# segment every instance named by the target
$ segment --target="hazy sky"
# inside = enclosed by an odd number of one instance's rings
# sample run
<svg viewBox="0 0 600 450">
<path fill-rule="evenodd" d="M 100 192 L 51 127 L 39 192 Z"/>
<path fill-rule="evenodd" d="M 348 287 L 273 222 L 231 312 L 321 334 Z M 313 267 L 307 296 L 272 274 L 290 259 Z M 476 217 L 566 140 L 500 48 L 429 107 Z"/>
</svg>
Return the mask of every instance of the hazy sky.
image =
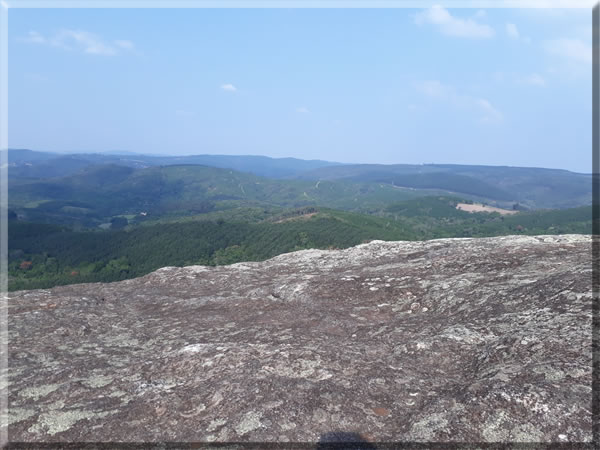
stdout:
<svg viewBox="0 0 600 450">
<path fill-rule="evenodd" d="M 167 154 L 257 154 L 352 162 L 387 163 L 456 163 L 551 167 L 591 173 L 592 119 L 591 10 L 447 9 L 436 7 L 425 10 L 401 9 L 128 9 L 10 9 L 9 14 L 9 147 L 57 151 L 104 151 L 115 150 Z"/>
</svg>

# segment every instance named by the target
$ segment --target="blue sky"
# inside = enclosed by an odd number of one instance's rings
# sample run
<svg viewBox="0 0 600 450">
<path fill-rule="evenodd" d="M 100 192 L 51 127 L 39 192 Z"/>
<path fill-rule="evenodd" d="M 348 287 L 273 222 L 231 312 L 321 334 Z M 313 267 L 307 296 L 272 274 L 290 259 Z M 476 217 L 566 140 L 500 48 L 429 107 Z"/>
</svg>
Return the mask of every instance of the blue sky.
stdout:
<svg viewBox="0 0 600 450">
<path fill-rule="evenodd" d="M 89 152 L 121 150 L 152 154 L 247 154 L 370 163 L 448 163 L 551 167 L 591 173 L 592 120 L 591 10 L 447 9 L 440 6 L 425 9 L 10 9 L 9 13 L 9 147 L 40 150 Z"/>
</svg>

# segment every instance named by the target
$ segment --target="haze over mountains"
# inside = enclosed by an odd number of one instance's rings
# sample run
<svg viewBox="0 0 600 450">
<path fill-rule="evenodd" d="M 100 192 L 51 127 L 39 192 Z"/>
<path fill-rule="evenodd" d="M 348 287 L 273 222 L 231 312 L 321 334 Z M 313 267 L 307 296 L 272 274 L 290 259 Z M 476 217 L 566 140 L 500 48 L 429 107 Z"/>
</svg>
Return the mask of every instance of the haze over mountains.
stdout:
<svg viewBox="0 0 600 450">
<path fill-rule="evenodd" d="M 294 158 L 273 158 L 262 156 L 246 155 L 242 156 L 220 155 L 162 156 L 140 154 L 131 152 L 101 153 L 82 153 L 66 154 L 34 151 L 23 149 L 11 149 L 9 153 L 9 163 L 13 176 L 26 177 L 40 177 L 44 178 L 71 175 L 83 168 L 95 164 L 116 164 L 136 168 L 143 168 L 155 166 L 193 164 L 232 169 L 267 177 L 282 178 L 297 175 L 303 172 L 327 166 L 337 165 L 341 163 L 313 160 L 306 160 Z"/>
<path fill-rule="evenodd" d="M 10 447 L 111 447 L 168 447 L 253 446 L 308 448 L 387 448 L 401 446 L 455 448 L 489 442 L 508 448 L 549 443 L 590 447 L 597 432 L 590 406 L 593 396 L 593 293 L 598 175 L 591 166 L 595 31 L 590 20 L 591 0 L 544 0 L 541 8 L 513 8 L 503 5 L 399 5 L 331 2 L 326 9 L 302 2 L 281 9 L 271 1 L 228 8 L 186 2 L 187 8 L 99 8 L 32 8 L 12 8 L 0 52 L 10 53 L 7 133 L 12 147 L 0 150 L 3 240 L 5 345 L 0 381 L 5 397 L 0 433 Z"/>
<path fill-rule="evenodd" d="M 454 165 L 410 165 L 342 164 L 320 160 L 218 155 L 168 156 L 46 153 L 28 150 L 9 150 L 9 285 L 13 290 L 89 281 L 112 281 L 139 276 L 167 265 L 222 264 L 265 259 L 286 252 L 307 248 L 345 248 L 372 239 L 401 240 L 529 234 L 591 233 L 591 175 L 553 169 Z M 466 202 L 501 208 L 493 213 L 475 205 L 475 214 L 458 209 Z"/>
<path fill-rule="evenodd" d="M 391 186 L 399 189 L 408 188 L 421 194 L 430 189 L 466 195 L 502 206 L 517 202 L 529 209 L 546 208 L 563 208 L 591 204 L 591 175 L 556 169 L 438 164 L 417 165 L 401 164 L 388 165 L 370 164 L 344 164 L 333 162 L 292 158 L 271 158 L 263 156 L 198 155 L 182 156 L 117 155 L 103 154 L 63 154 L 39 152 L 27 150 L 9 150 L 9 175 L 10 179 L 46 179 L 81 175 L 86 177 L 95 171 L 95 166 L 119 165 L 139 170 L 160 166 L 199 165 L 233 170 L 258 176 L 281 180 L 342 181 L 358 184 L 363 183 Z M 110 169 L 104 168 L 104 175 L 110 179 Z M 291 186 L 291 182 L 278 181 L 281 186 Z M 61 181 L 53 181 L 53 185 L 60 185 Z"/>
</svg>

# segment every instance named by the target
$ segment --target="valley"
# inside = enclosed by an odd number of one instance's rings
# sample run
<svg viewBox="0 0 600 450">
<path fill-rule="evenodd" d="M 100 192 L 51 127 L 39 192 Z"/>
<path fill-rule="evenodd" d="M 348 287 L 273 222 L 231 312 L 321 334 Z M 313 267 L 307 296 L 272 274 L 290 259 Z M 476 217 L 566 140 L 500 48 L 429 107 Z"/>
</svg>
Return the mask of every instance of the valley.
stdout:
<svg viewBox="0 0 600 450">
<path fill-rule="evenodd" d="M 594 412 L 594 336 L 600 200 L 597 112 L 600 6 L 585 1 L 531 0 L 540 8 L 518 8 L 510 2 L 377 2 L 228 2 L 185 1 L 178 4 L 77 5 L 72 0 L 53 8 L 40 2 L 1 2 L 0 112 L 0 285 L 4 289 L 0 330 L 6 345 L 0 349 L 1 437 L 7 448 L 138 449 L 194 448 L 313 449 L 470 448 L 593 448 L 599 430 Z"/>
<path fill-rule="evenodd" d="M 582 174 L 554 170 L 465 166 L 352 166 L 314 161 L 259 159 L 276 177 L 259 176 L 254 157 L 214 157 L 157 158 L 161 163 L 176 162 L 172 165 L 153 165 L 154 157 L 125 158 L 114 155 L 50 155 L 40 152 L 12 151 L 9 155 L 9 290 L 30 289 L 85 282 L 115 281 L 142 276 L 163 266 L 222 265 L 245 261 L 262 261 L 282 253 L 311 248 L 347 248 L 373 239 L 410 241 L 454 237 L 479 237 L 521 234 L 528 235 L 573 233 L 590 234 L 592 224 L 591 187 L 581 182 L 592 179 Z M 563 190 L 561 195 L 542 195 L 539 187 L 529 189 L 544 173 L 547 193 Z M 231 168 L 187 163 L 201 160 L 226 165 L 229 160 Z M 63 166 L 66 160 L 73 162 L 69 174 Z M 413 187 L 399 190 L 400 181 Z M 142 161 L 143 168 L 131 163 Z M 550 204 L 555 208 L 538 207 Z"/>
</svg>

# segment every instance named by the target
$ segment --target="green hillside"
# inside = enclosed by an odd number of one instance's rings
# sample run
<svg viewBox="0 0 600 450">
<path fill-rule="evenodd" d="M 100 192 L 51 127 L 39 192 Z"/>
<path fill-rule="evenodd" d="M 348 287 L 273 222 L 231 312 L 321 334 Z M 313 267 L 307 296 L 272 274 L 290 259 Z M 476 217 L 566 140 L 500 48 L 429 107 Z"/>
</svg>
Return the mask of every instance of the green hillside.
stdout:
<svg viewBox="0 0 600 450">
<path fill-rule="evenodd" d="M 336 181 L 345 180 L 360 182 L 392 183 L 396 185 L 417 189 L 437 189 L 463 196 L 468 195 L 475 199 L 493 202 L 502 207 L 517 202 L 530 209 L 551 208 L 565 208 L 591 204 L 592 197 L 591 182 L 591 175 L 555 169 L 496 166 L 456 165 L 429 164 L 421 165 L 398 164 L 394 165 L 367 164 L 323 167 L 297 175 L 299 179 Z"/>
<path fill-rule="evenodd" d="M 116 216 L 133 216 L 133 222 L 166 216 L 185 216 L 240 207 L 293 208 L 311 205 L 367 212 L 382 210 L 391 203 L 420 196 L 427 193 L 399 190 L 390 185 L 348 182 L 315 182 L 303 180 L 275 180 L 225 169 L 194 165 L 155 167 L 137 170 L 117 165 L 92 166 L 75 175 L 39 181 L 13 182 L 8 206 L 25 221 L 53 223 L 93 228 L 110 221 Z"/>
<path fill-rule="evenodd" d="M 91 231 L 74 231 L 66 227 L 11 221 L 9 227 L 9 289 L 28 289 L 83 282 L 119 280 L 139 276 L 164 266 L 181 266 L 195 264 L 211 265 L 263 260 L 282 253 L 307 248 L 345 248 L 371 239 L 394 240 L 417 240 L 448 237 L 470 237 L 523 234 L 591 233 L 592 213 L 591 207 L 547 211 L 523 212 L 510 216 L 501 216 L 497 213 L 469 213 L 455 209 L 457 199 L 446 197 L 428 197 L 394 204 L 378 216 L 312 207 L 274 212 L 263 218 L 253 209 L 231 210 L 233 221 L 224 214 L 216 220 L 206 220 L 205 215 L 169 222 L 133 227 L 127 230 Z"/>
<path fill-rule="evenodd" d="M 395 240 L 417 240 L 452 237 L 472 237 L 520 234 L 591 233 L 592 211 L 587 196 L 592 184 L 589 176 L 556 170 L 476 166 L 408 165 L 365 165 L 320 167 L 289 179 L 266 178 L 251 173 L 194 164 L 144 166 L 143 158 L 127 165 L 114 155 L 72 155 L 67 157 L 67 175 L 42 177 L 9 176 L 9 289 L 27 289 L 79 282 L 112 281 L 139 276 L 167 265 L 216 264 L 261 260 L 286 252 L 306 248 L 344 248 L 372 239 Z M 458 202 L 476 200 L 508 208 L 528 209 L 550 204 L 557 207 L 578 206 L 570 209 L 534 210 L 503 216 L 498 213 L 470 213 L 456 209 Z M 50 174 L 61 173 L 51 162 L 63 158 L 21 151 L 14 154 L 16 167 L 34 173 L 25 167 L 48 168 Z M 311 167 L 322 162 L 303 163 L 284 161 L 283 165 Z M 234 159 L 231 164 L 246 161 L 259 164 L 262 159 Z M 38 165 L 27 162 L 39 155 Z"/>
<path fill-rule="evenodd" d="M 61 154 L 9 149 L 9 183 L 18 189 L 11 189 L 11 200 L 18 204 L 28 199 L 31 203 L 31 196 L 47 188 L 55 201 L 56 185 L 95 171 L 102 166 L 114 167 L 119 166 L 156 174 L 150 169 L 157 169 L 160 173 L 165 167 L 200 166 L 233 170 L 236 176 L 248 175 L 259 176 L 278 182 L 275 190 L 290 189 L 287 195 L 272 202 L 268 195 L 261 198 L 243 197 L 242 201 L 260 201 L 287 207 L 303 205 L 311 195 L 311 184 L 330 182 L 360 185 L 358 193 L 371 189 L 387 189 L 394 186 L 403 191 L 405 199 L 426 195 L 449 194 L 491 203 L 501 207 L 508 207 L 517 202 L 526 209 L 565 208 L 591 204 L 591 175 L 553 169 L 518 167 L 439 164 L 412 165 L 408 164 L 342 164 L 324 161 L 289 158 L 271 158 L 263 156 L 200 155 L 180 156 L 157 156 L 138 154 Z M 324 193 L 312 192 L 316 198 L 313 204 L 353 210 L 368 211 L 376 209 L 377 205 L 357 205 L 363 199 L 345 192 L 341 199 L 336 195 L 337 204 Z M 65 223 L 75 220 L 85 227 L 95 222 L 105 220 L 106 212 L 98 212 L 97 217 L 72 217 L 68 220 L 59 212 L 50 220 Z M 78 184 L 85 189 L 77 198 L 69 197 L 64 190 L 61 201 L 99 201 L 85 192 L 86 182 Z M 137 195 L 140 204 L 131 206 L 152 206 L 173 212 L 173 208 L 154 202 Z M 19 187 L 25 184 L 37 184 L 30 193 L 23 192 Z M 30 211 L 32 219 L 39 220 L 41 216 Z M 168 190 L 178 186 L 161 185 Z M 236 191 L 228 195 L 241 197 Z M 305 182 L 296 185 L 292 180 Z M 162 183 L 159 175 L 157 182 Z"/>
</svg>

